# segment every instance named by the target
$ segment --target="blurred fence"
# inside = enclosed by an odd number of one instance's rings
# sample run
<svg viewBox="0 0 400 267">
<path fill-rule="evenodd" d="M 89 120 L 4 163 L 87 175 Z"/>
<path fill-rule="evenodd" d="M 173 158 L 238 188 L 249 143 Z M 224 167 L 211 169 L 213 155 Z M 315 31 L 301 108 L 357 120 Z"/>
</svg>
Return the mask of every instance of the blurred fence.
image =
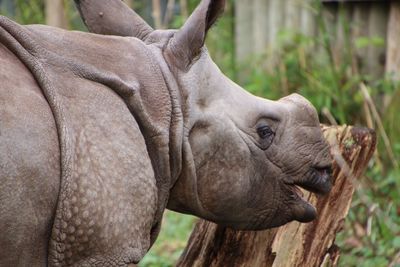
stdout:
<svg viewBox="0 0 400 267">
<path fill-rule="evenodd" d="M 386 69 L 390 72 L 399 70 L 400 54 L 398 46 L 400 33 L 400 3 L 395 1 L 323 1 L 322 12 L 316 12 L 314 0 L 237 0 L 235 10 L 236 14 L 236 55 L 238 62 L 243 61 L 253 54 L 273 53 L 274 49 L 279 45 L 279 34 L 284 31 L 303 34 L 307 36 L 315 37 L 322 34 L 318 15 L 322 17 L 326 30 L 332 37 L 333 43 L 331 48 L 339 54 L 345 49 L 353 49 L 360 67 L 360 72 L 377 77 L 382 76 Z"/>
</svg>

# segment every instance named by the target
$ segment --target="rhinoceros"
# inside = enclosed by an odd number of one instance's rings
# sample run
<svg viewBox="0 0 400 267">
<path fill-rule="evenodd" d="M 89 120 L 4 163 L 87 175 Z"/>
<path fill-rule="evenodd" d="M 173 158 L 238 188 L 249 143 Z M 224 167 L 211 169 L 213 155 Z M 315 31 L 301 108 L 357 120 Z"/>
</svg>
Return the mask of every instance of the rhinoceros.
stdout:
<svg viewBox="0 0 400 267">
<path fill-rule="evenodd" d="M 76 0 L 79 11 L 91 33 L 73 32 L 42 25 L 22 26 L 4 17 L 0 17 L 0 78 L 0 266 L 125 266 L 139 262 L 154 242 L 158 234 L 163 213 L 166 208 L 179 212 L 194 215 L 234 229 L 258 230 L 277 227 L 291 221 L 309 222 L 316 217 L 316 209 L 302 198 L 297 186 L 318 193 L 327 193 L 331 187 L 330 178 L 331 159 L 329 148 L 322 135 L 316 109 L 302 96 L 295 94 L 273 101 L 253 96 L 223 75 L 210 57 L 204 44 L 207 32 L 225 8 L 225 0 L 203 0 L 180 30 L 153 30 L 146 22 L 119 0 Z"/>
</svg>

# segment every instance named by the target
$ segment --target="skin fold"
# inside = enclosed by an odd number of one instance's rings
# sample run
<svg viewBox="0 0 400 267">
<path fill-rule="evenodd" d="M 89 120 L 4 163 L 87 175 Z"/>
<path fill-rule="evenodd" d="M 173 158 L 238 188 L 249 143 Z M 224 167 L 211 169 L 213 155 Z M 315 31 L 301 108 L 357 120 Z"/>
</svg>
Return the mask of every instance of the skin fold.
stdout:
<svg viewBox="0 0 400 267">
<path fill-rule="evenodd" d="M 140 261 L 157 237 L 163 213 L 166 208 L 200 217 L 236 229 L 257 230 L 280 226 L 294 220 L 307 223 L 316 217 L 316 210 L 298 194 L 298 186 L 317 193 L 329 193 L 331 159 L 329 148 L 322 135 L 316 110 L 305 98 L 296 94 L 274 101 L 253 96 L 224 76 L 210 57 L 204 44 L 207 32 L 223 12 L 225 0 L 203 0 L 180 30 L 154 30 L 120 0 L 75 0 L 76 4 L 86 25 L 92 33 L 72 32 L 40 25 L 21 26 L 4 17 L 0 17 L 0 181 L 0 248 L 0 266 L 126 266 Z"/>
</svg>

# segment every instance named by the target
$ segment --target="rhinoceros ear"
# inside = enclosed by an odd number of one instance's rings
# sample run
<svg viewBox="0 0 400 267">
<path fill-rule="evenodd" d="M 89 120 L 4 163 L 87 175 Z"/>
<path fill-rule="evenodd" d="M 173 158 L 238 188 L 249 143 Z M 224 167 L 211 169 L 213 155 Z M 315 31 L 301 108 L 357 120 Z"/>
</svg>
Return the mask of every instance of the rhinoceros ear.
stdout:
<svg viewBox="0 0 400 267">
<path fill-rule="evenodd" d="M 128 36 L 132 36 L 144 40 L 153 30 L 143 19 L 130 8 L 120 0 L 74 0 L 83 20 L 90 32 L 107 35 Z"/>
<path fill-rule="evenodd" d="M 169 60 L 181 70 L 187 70 L 193 61 L 198 55 L 204 45 L 205 39 L 207 32 L 223 12 L 225 5 L 225 0 L 202 0 L 202 1 L 189 18 L 179 31 L 177 31 L 171 40 L 166 50 L 166 54 Z"/>
</svg>

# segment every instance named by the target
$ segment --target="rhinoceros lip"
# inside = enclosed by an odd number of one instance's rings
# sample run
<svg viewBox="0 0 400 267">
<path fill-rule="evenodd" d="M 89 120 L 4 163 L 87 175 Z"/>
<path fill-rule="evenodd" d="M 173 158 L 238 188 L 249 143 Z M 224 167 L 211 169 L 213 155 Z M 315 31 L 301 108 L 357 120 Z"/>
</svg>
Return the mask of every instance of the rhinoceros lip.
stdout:
<svg viewBox="0 0 400 267">
<path fill-rule="evenodd" d="M 297 187 L 300 187 L 310 192 L 320 194 L 326 194 L 330 192 L 332 186 L 331 181 L 331 170 L 330 166 L 325 168 L 313 168 L 310 175 L 308 179 L 302 179 L 297 181 L 293 180 L 285 183 L 292 187 L 292 191 L 296 192 L 298 195 L 302 196 L 302 191 Z"/>
<path fill-rule="evenodd" d="M 331 188 L 331 183 L 330 179 L 331 175 L 330 167 L 325 168 L 321 168 L 319 169 L 315 168 L 312 170 L 310 178 L 306 180 L 302 180 L 298 182 L 292 182 L 286 183 L 289 187 L 293 197 L 296 203 L 293 211 L 294 217 L 297 221 L 304 222 L 309 222 L 315 219 L 317 215 L 315 207 L 304 198 L 303 191 L 299 188 L 302 188 L 308 191 L 319 194 L 325 194 L 329 192 Z"/>
<path fill-rule="evenodd" d="M 332 171 L 330 166 L 326 167 L 320 168 L 316 168 L 318 167 L 312 168 L 310 177 L 307 179 L 295 182 L 293 183 L 298 186 L 299 186 L 308 191 L 319 194 L 325 194 L 329 193 L 332 187 L 331 178 Z"/>
<path fill-rule="evenodd" d="M 292 207 L 293 220 L 294 219 L 300 222 L 306 223 L 311 221 L 315 219 L 317 215 L 317 212 L 315 207 L 304 198 L 304 196 L 303 192 L 300 188 L 300 187 L 294 184 L 289 184 L 290 191 L 292 192 L 292 199 L 294 200 L 294 204 Z"/>
</svg>

